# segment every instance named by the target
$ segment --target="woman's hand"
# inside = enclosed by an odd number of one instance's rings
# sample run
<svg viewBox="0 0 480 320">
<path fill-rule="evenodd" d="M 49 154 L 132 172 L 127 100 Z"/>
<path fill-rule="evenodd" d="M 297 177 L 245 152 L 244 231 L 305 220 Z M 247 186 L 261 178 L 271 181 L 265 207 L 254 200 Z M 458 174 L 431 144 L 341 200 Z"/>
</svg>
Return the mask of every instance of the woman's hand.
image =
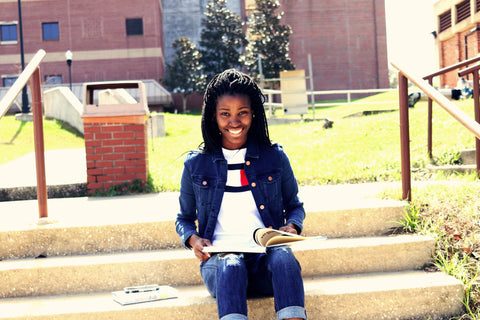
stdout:
<svg viewBox="0 0 480 320">
<path fill-rule="evenodd" d="M 210 246 L 212 245 L 210 241 L 210 240 L 202 238 L 197 235 L 193 235 L 189 238 L 188 242 L 194 251 L 196 257 L 201 261 L 206 261 L 211 257 L 210 253 L 204 252 L 203 253 L 203 248 L 206 246 Z"/>
<path fill-rule="evenodd" d="M 280 231 L 289 232 L 287 233 L 297 234 L 297 231 L 295 227 L 292 223 L 288 223 L 287 225 L 279 228 Z"/>
</svg>

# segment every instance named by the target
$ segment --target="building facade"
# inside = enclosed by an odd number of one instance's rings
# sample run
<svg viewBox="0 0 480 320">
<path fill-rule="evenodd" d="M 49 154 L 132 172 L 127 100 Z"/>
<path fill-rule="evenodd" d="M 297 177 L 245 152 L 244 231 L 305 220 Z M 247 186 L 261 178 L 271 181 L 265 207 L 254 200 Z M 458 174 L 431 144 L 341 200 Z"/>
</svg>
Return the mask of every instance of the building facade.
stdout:
<svg viewBox="0 0 480 320">
<path fill-rule="evenodd" d="M 382 88 L 389 88 L 388 73 L 388 64 L 386 40 L 385 5 L 383 0 L 358 0 L 354 1 L 342 0 L 280 0 L 281 8 L 285 13 L 283 21 L 292 27 L 293 34 L 290 39 L 290 55 L 298 69 L 305 69 L 308 75 L 308 54 L 311 54 L 315 90 L 363 89 Z"/>
<path fill-rule="evenodd" d="M 25 59 L 27 63 L 38 49 L 43 49 L 48 53 L 41 67 L 41 76 L 45 84 L 69 83 L 69 71 L 64 53 L 70 49 L 73 53 L 73 61 L 71 70 L 72 82 L 153 79 L 158 80 L 164 78 L 166 62 L 170 61 L 172 53 L 171 44 L 181 36 L 189 37 L 195 44 L 200 40 L 201 23 L 208 0 L 104 0 L 100 1 L 86 0 L 22 0 L 22 18 Z M 285 13 L 281 22 L 292 26 L 293 33 L 290 38 L 290 55 L 297 69 L 305 69 L 308 75 L 308 54 L 312 57 L 314 90 L 388 88 L 388 73 L 384 0 L 280 0 L 281 10 Z M 21 71 L 20 54 L 18 0 L 0 0 L 0 86 L 9 86 Z M 254 4 L 254 0 L 228 0 L 226 5 L 246 22 L 246 14 Z"/>
<path fill-rule="evenodd" d="M 473 57 L 479 55 L 480 27 L 480 0 L 438 0 L 434 6 L 434 11 L 436 22 L 436 49 L 438 57 L 439 68 L 444 68 Z M 440 77 L 440 85 L 443 87 L 456 87 L 458 80 L 458 76 L 456 72 L 450 72 Z"/>
<path fill-rule="evenodd" d="M 25 63 L 40 49 L 44 49 L 47 54 L 40 67 L 42 80 L 46 84 L 68 83 L 70 79 L 65 54 L 68 49 L 73 53 L 71 69 L 72 82 L 148 79 L 158 79 L 164 76 L 164 65 L 161 0 L 104 0 L 100 1 L 86 0 L 79 1 L 69 0 L 22 0 L 21 4 Z M 0 86 L 9 86 L 21 71 L 18 0 L 0 0 Z"/>
</svg>

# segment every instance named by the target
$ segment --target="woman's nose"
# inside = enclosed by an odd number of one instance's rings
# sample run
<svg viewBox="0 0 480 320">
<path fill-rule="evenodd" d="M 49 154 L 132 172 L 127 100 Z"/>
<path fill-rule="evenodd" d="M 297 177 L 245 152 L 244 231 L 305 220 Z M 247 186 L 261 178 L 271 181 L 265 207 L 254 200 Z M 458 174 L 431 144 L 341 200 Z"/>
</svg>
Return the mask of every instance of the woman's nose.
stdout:
<svg viewBox="0 0 480 320">
<path fill-rule="evenodd" d="M 238 117 L 234 116 L 232 116 L 230 123 L 232 125 L 236 125 L 240 123 L 240 121 Z"/>
</svg>

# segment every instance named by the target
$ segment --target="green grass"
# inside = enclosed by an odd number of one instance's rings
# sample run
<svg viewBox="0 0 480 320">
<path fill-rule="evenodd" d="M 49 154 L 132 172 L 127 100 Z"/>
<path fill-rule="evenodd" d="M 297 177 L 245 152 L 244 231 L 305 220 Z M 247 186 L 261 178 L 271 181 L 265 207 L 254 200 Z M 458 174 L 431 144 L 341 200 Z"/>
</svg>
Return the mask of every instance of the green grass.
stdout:
<svg viewBox="0 0 480 320">
<path fill-rule="evenodd" d="M 389 110 L 398 108 L 395 103 L 373 104 L 371 102 L 398 100 L 397 92 L 389 92 L 356 101 L 364 103 L 344 106 L 316 108 L 315 118 L 328 118 L 334 120 L 333 128 L 323 129 L 323 121 L 308 121 L 295 124 L 270 126 L 271 138 L 283 145 L 290 159 L 300 185 L 309 185 L 400 180 L 400 144 L 398 111 L 360 117 L 346 117 L 364 110 Z M 480 319 L 480 282 L 478 277 L 480 252 L 480 182 L 472 175 L 459 175 L 447 176 L 431 173 L 425 168 L 430 161 L 427 156 L 427 103 L 422 101 L 409 111 L 410 123 L 411 154 L 414 180 L 438 181 L 426 187 L 413 187 L 411 207 L 399 225 L 404 232 L 417 233 L 433 236 L 436 240 L 435 267 L 441 269 L 464 282 L 466 296 L 465 302 L 466 313 L 457 319 Z M 166 137 L 149 140 L 149 168 L 153 183 L 158 191 L 178 191 L 184 155 L 190 150 L 196 149 L 201 142 L 200 115 L 181 115 L 165 114 Z M 438 106 L 434 106 L 433 135 L 434 163 L 452 163 L 458 160 L 459 149 L 474 147 L 475 141 L 472 135 Z M 20 123 L 10 116 L 0 119 L 0 165 L 33 151 L 33 123 Z M 45 149 L 82 148 L 84 144 L 82 137 L 63 129 L 60 121 L 44 120 Z M 473 117 L 473 100 L 455 102 L 462 109 Z M 399 199 L 401 193 L 398 189 L 384 191 L 383 197 Z M 304 119 L 311 120 L 313 116 L 309 113 Z M 281 112 L 277 112 L 276 116 L 281 116 Z"/>
<path fill-rule="evenodd" d="M 33 122 L 23 122 L 15 120 L 15 116 L 4 116 L 0 121 L 0 165 L 9 162 L 29 153 L 34 152 L 34 135 Z M 84 141 L 82 136 L 77 133 L 68 126 L 57 120 L 44 120 L 43 126 L 44 136 L 44 144 L 45 150 L 65 149 L 74 148 L 84 148 Z"/>
<path fill-rule="evenodd" d="M 323 129 L 323 121 L 306 121 L 302 123 L 270 126 L 271 139 L 281 143 L 289 156 L 295 173 L 300 185 L 308 185 L 386 181 L 400 181 L 400 144 L 398 111 L 360 117 L 345 117 L 366 110 L 387 110 L 396 109 L 395 105 L 390 104 L 382 105 L 368 103 L 372 101 L 389 101 L 397 99 L 397 92 L 388 92 L 360 100 L 365 104 L 317 109 L 315 115 L 316 119 L 327 118 L 334 120 L 333 129 Z M 167 137 L 150 140 L 149 154 L 150 160 L 150 170 L 155 184 L 159 190 L 178 190 L 184 155 L 188 151 L 197 148 L 201 141 L 200 122 L 200 115 L 177 115 L 165 114 L 165 122 Z M 451 162 L 460 149 L 474 147 L 474 137 L 442 111 L 437 105 L 434 109 L 434 149 L 435 161 L 441 163 Z M 427 102 L 419 102 L 410 112 L 412 165 L 414 169 L 414 179 L 431 179 L 432 175 L 424 169 L 429 162 L 427 155 Z M 463 109 L 473 116 L 472 100 L 459 104 Z M 308 114 L 303 119 L 312 119 L 312 115 Z"/>
</svg>

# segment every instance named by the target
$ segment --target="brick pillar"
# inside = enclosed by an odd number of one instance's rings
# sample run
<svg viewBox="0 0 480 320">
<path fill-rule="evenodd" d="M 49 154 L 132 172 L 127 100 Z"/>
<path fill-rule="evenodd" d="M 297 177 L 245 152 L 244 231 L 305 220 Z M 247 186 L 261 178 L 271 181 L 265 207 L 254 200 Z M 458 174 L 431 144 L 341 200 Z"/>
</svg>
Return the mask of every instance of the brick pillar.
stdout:
<svg viewBox="0 0 480 320">
<path fill-rule="evenodd" d="M 87 178 L 87 185 L 88 193 L 91 194 L 98 190 L 107 190 L 113 186 L 118 185 L 138 179 L 146 183 L 148 174 L 148 158 L 146 117 L 142 115 L 137 116 L 84 117 L 84 134 L 86 150 Z"/>
</svg>

